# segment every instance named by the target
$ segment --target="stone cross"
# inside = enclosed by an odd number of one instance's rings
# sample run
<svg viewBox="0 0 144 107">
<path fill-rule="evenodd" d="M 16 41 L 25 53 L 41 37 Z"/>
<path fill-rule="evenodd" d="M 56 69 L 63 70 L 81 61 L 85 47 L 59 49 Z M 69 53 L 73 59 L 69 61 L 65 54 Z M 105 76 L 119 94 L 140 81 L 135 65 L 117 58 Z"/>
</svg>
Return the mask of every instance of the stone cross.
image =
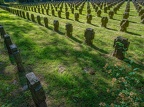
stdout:
<svg viewBox="0 0 144 107">
<path fill-rule="evenodd" d="M 88 9 L 87 12 L 87 14 L 91 14 L 91 9 Z"/>
<path fill-rule="evenodd" d="M 127 27 L 129 26 L 129 21 L 127 19 L 123 19 L 120 24 L 121 28 L 120 31 L 125 32 L 127 31 Z"/>
<path fill-rule="evenodd" d="M 109 18 L 112 19 L 113 19 L 114 13 L 113 11 L 109 11 Z"/>
<path fill-rule="evenodd" d="M 122 60 L 125 58 L 125 53 L 128 49 L 130 42 L 128 42 L 128 39 L 120 36 L 118 36 L 114 41 L 114 45 L 113 46 L 115 49 L 113 55 L 114 56 L 119 59 Z"/>
<path fill-rule="evenodd" d="M 58 13 L 58 17 L 61 18 L 61 11 L 59 9 Z"/>
<path fill-rule="evenodd" d="M 68 23 L 66 25 L 66 34 L 69 38 L 70 37 L 72 36 L 73 28 L 72 24 Z"/>
<path fill-rule="evenodd" d="M 108 11 L 107 7 L 104 7 L 104 13 L 107 13 L 107 9 Z"/>
<path fill-rule="evenodd" d="M 56 33 L 59 29 L 59 21 L 58 20 L 54 20 L 53 24 L 54 26 L 54 31 L 56 31 Z"/>
<path fill-rule="evenodd" d="M 46 9 L 46 14 L 49 15 L 49 11 L 50 10 Z"/>
<path fill-rule="evenodd" d="M 75 20 L 78 21 L 79 21 L 79 14 L 77 13 L 75 13 Z"/>
<path fill-rule="evenodd" d="M 95 33 L 93 29 L 91 28 L 87 28 L 84 33 L 85 41 L 86 44 L 91 46 L 92 44 L 93 46 L 93 41 Z"/>
<path fill-rule="evenodd" d="M 41 22 L 41 18 L 38 14 L 37 18 L 38 24 L 41 25 L 42 25 Z"/>
<path fill-rule="evenodd" d="M 129 17 L 129 13 L 127 12 L 126 11 L 123 15 L 123 19 L 128 19 Z"/>
<path fill-rule="evenodd" d="M 44 24 L 47 29 L 48 27 L 48 18 L 46 17 L 44 17 Z"/>
<path fill-rule="evenodd" d="M 89 14 L 87 16 L 87 23 L 91 24 L 92 16 L 93 15 Z"/>
<path fill-rule="evenodd" d="M 139 16 L 140 16 L 144 13 L 144 9 L 141 9 L 139 12 Z"/>
<path fill-rule="evenodd" d="M 55 12 L 53 8 L 51 11 L 53 16 L 55 16 Z"/>
<path fill-rule="evenodd" d="M 107 17 L 102 17 L 101 22 L 102 23 L 101 26 L 106 28 L 107 27 L 108 19 Z"/>
<path fill-rule="evenodd" d="M 29 13 L 30 12 L 26 12 L 26 16 L 28 20 L 30 20 Z"/>
<path fill-rule="evenodd" d="M 33 22 L 37 22 L 35 20 L 34 14 L 31 14 L 31 19 Z"/>
<path fill-rule="evenodd" d="M 66 15 L 66 19 L 69 19 L 69 12 L 68 11 L 64 14 Z"/>
<path fill-rule="evenodd" d="M 97 12 L 97 16 L 100 17 L 101 15 L 101 10 L 98 10 Z"/>
<path fill-rule="evenodd" d="M 82 14 L 82 8 L 79 8 L 79 14 Z"/>
</svg>

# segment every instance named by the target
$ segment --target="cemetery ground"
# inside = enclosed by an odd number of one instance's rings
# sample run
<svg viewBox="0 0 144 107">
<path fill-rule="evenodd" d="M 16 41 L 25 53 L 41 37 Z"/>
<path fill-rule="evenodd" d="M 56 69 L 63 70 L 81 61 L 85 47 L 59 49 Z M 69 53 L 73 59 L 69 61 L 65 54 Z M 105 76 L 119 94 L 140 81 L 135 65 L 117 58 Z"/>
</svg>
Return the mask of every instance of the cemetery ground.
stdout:
<svg viewBox="0 0 144 107">
<path fill-rule="evenodd" d="M 74 21 L 73 14 L 70 14 L 70 19 L 65 19 L 63 12 L 62 18 L 55 17 L 50 15 L 45 15 L 39 14 L 41 16 L 47 16 L 49 21 L 49 26 L 50 27 L 46 28 L 30 21 L 19 17 L 4 10 L 0 9 L 0 24 L 4 26 L 5 31 L 10 35 L 13 42 L 17 45 L 20 50 L 21 55 L 26 72 L 22 73 L 17 71 L 16 65 L 12 62 L 11 62 L 6 50 L 2 39 L 0 39 L 0 107 L 33 107 L 34 105 L 31 95 L 29 90 L 24 90 L 24 86 L 28 83 L 26 83 L 25 74 L 29 72 L 34 72 L 39 78 L 41 82 L 47 97 L 46 101 L 49 107 L 96 107 L 100 106 L 115 107 L 143 107 L 144 105 L 144 62 L 144 25 L 140 23 L 140 18 L 132 2 L 130 4 L 131 7 L 129 20 L 130 22 L 127 32 L 121 32 L 119 24 L 122 19 L 122 15 L 126 6 L 126 1 L 121 7 L 117 14 L 114 15 L 114 19 L 109 19 L 108 28 L 101 27 L 101 17 L 97 17 L 94 11 L 92 11 L 93 18 L 92 20 L 92 24 L 86 24 L 86 11 L 85 7 L 83 13 L 80 17 L 79 21 Z M 120 60 L 112 56 L 114 50 L 113 45 L 113 41 L 117 36 L 121 36 L 126 37 L 130 41 L 130 45 L 128 50 L 126 54 L 126 60 Z M 95 32 L 95 37 L 93 42 L 93 46 L 87 46 L 84 42 L 84 32 L 86 28 L 93 28 Z M 73 25 L 73 36 L 70 38 L 65 35 L 65 24 L 68 22 Z M 53 32 L 53 20 L 59 20 L 60 26 L 59 32 Z M 106 16 L 108 15 L 102 12 L 102 16 Z M 32 12 L 36 15 L 39 13 Z"/>
</svg>

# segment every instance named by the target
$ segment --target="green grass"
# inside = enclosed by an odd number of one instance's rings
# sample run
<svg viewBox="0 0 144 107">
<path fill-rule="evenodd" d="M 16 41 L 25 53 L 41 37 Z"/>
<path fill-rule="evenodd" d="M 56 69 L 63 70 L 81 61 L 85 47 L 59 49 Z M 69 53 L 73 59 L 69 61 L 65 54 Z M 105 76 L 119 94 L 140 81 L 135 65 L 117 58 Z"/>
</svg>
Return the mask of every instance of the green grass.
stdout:
<svg viewBox="0 0 144 107">
<path fill-rule="evenodd" d="M 17 45 L 20 50 L 24 65 L 27 73 L 33 71 L 40 79 L 46 93 L 47 99 L 46 101 L 50 107 L 66 106 L 67 107 L 97 107 L 105 104 L 108 106 L 113 105 L 141 107 L 143 106 L 144 98 L 142 95 L 144 92 L 144 86 L 143 88 L 144 80 L 144 56 L 143 58 L 144 52 L 144 31 L 143 33 L 144 26 L 140 22 L 140 18 L 132 3 L 129 5 L 131 6 L 129 19 L 130 21 L 130 25 L 128 28 L 128 33 L 122 32 L 119 31 L 120 27 L 119 26 L 123 14 L 125 9 L 126 3 L 124 3 L 114 18 L 115 20 L 109 18 L 108 26 L 109 30 L 101 27 L 101 18 L 97 17 L 93 9 L 92 14 L 93 16 L 92 25 L 86 23 L 86 5 L 82 15 L 80 15 L 80 22 L 75 22 L 72 13 L 70 17 L 73 20 L 66 20 L 63 12 L 62 18 L 38 14 L 42 16 L 48 17 L 49 21 L 49 29 L 32 22 L 9 13 L 5 11 L 0 9 L 0 24 L 3 25 L 6 31 L 11 37 L 13 42 Z M 23 73 L 18 73 L 15 64 L 11 64 L 6 50 L 4 48 L 3 42 L 1 38 L 0 47 L 0 106 L 5 107 L 26 107 L 26 105 L 33 105 L 31 95 L 29 91 L 21 91 L 21 87 L 25 85 L 26 83 Z M 128 51 L 126 57 L 130 60 L 130 64 L 119 60 L 112 56 L 113 49 L 113 40 L 118 36 L 122 36 L 128 38 L 131 43 Z M 84 30 L 89 27 L 95 30 L 94 47 L 87 46 L 84 42 Z M 69 38 L 65 36 L 65 24 L 68 22 L 72 23 L 74 28 L 73 33 L 73 38 Z M 53 19 L 58 19 L 60 23 L 60 34 L 53 31 Z M 90 72 L 94 72 L 96 74 L 91 76 Z M 107 16 L 107 14 L 102 13 L 102 16 Z M 38 15 L 36 12 L 35 15 Z M 16 79 L 16 83 L 14 82 Z"/>
</svg>

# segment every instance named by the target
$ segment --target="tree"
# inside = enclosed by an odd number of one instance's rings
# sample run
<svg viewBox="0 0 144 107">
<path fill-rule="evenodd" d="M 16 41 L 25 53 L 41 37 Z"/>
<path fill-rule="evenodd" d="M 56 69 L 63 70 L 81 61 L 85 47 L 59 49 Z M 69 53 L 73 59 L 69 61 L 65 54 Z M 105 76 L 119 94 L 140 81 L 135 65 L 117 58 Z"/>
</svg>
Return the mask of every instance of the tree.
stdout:
<svg viewBox="0 0 144 107">
<path fill-rule="evenodd" d="M 4 0 L 0 0 L 0 4 L 3 4 L 4 2 Z"/>
</svg>

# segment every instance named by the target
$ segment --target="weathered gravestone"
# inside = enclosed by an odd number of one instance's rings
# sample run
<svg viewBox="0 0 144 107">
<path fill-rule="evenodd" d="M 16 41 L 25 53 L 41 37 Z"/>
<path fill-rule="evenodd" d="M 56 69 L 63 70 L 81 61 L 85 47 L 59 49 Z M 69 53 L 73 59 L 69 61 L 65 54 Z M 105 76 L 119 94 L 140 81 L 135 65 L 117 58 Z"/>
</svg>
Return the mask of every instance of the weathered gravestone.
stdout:
<svg viewBox="0 0 144 107">
<path fill-rule="evenodd" d="M 74 16 L 75 14 L 75 20 L 78 21 L 79 21 L 79 13 L 75 13 Z"/>
<path fill-rule="evenodd" d="M 23 11 L 19 10 L 19 16 L 22 17 L 22 12 Z"/>
<path fill-rule="evenodd" d="M 104 8 L 103 7 L 103 5 L 100 5 L 100 9 Z"/>
<path fill-rule="evenodd" d="M 72 24 L 68 23 L 66 25 L 66 36 L 71 37 L 72 36 L 73 28 Z"/>
<path fill-rule="evenodd" d="M 46 15 L 49 15 L 49 11 L 50 10 L 46 9 Z"/>
<path fill-rule="evenodd" d="M 4 42 L 10 56 L 12 53 L 11 52 L 10 45 L 12 45 L 12 42 L 10 36 L 7 34 L 5 34 L 4 37 Z"/>
<path fill-rule="evenodd" d="M 120 31 L 125 32 L 127 31 L 127 27 L 129 26 L 129 21 L 127 19 L 123 19 L 120 24 L 121 28 Z"/>
<path fill-rule="evenodd" d="M 37 12 L 37 8 L 35 6 L 34 8 L 34 12 Z"/>
<path fill-rule="evenodd" d="M 74 13 L 74 8 L 71 8 L 71 11 L 73 15 Z"/>
<path fill-rule="evenodd" d="M 34 11 L 34 7 L 32 7 L 31 10 Z"/>
<path fill-rule="evenodd" d="M 113 19 L 114 13 L 113 11 L 109 11 L 109 18 L 112 19 Z"/>
<path fill-rule="evenodd" d="M 139 16 L 140 16 L 144 13 L 144 9 L 141 9 L 139 12 Z"/>
<path fill-rule="evenodd" d="M 98 10 L 97 12 L 97 16 L 100 17 L 101 17 L 101 10 Z"/>
<path fill-rule="evenodd" d="M 66 6 L 65 11 L 65 12 L 69 10 L 68 9 Z"/>
<path fill-rule="evenodd" d="M 79 8 L 79 14 L 82 14 L 82 8 Z"/>
<path fill-rule="evenodd" d="M 144 12 L 141 16 L 141 20 L 144 19 Z"/>
<path fill-rule="evenodd" d="M 107 17 L 102 17 L 101 20 L 101 24 L 102 22 L 101 27 L 105 27 L 106 28 L 107 27 L 108 19 Z"/>
<path fill-rule="evenodd" d="M 30 12 L 26 12 L 26 16 L 28 20 L 30 20 L 29 13 Z"/>
<path fill-rule="evenodd" d="M 18 14 L 19 14 L 17 9 L 16 11 L 16 15 L 19 16 Z"/>
<path fill-rule="evenodd" d="M 113 55 L 114 56 L 119 59 L 122 60 L 125 58 L 125 54 L 128 49 L 130 42 L 129 43 L 127 38 L 124 38 L 120 36 L 118 36 L 114 41 L 114 45 L 113 46 L 115 49 Z"/>
<path fill-rule="evenodd" d="M 37 107 L 47 107 L 47 105 L 45 101 L 46 99 L 45 93 L 42 86 L 41 85 L 40 81 L 35 75 L 33 72 L 29 72 L 31 73 L 26 74 L 27 84 L 32 96 L 34 102 L 36 106 Z"/>
<path fill-rule="evenodd" d="M 93 29 L 91 28 L 87 28 L 84 33 L 85 41 L 86 44 L 91 46 L 92 44 L 93 46 L 93 41 L 95 33 Z"/>
<path fill-rule="evenodd" d="M 128 11 L 127 13 L 126 11 L 123 15 L 123 19 L 128 19 L 129 15 Z"/>
<path fill-rule="evenodd" d="M 56 5 L 55 9 L 57 12 L 58 7 Z"/>
<path fill-rule="evenodd" d="M 59 9 L 58 13 L 58 17 L 61 18 L 61 11 Z"/>
<path fill-rule="evenodd" d="M 53 24 L 54 26 L 54 31 L 56 31 L 56 33 L 59 29 L 59 21 L 58 20 L 54 20 Z"/>
<path fill-rule="evenodd" d="M 40 8 L 38 8 L 38 13 L 40 13 Z"/>
<path fill-rule="evenodd" d="M 119 10 L 115 7 L 113 10 L 115 14 L 117 14 L 117 10 Z"/>
<path fill-rule="evenodd" d="M 104 7 L 104 13 L 107 13 L 107 9 L 108 11 L 107 7 Z"/>
<path fill-rule="evenodd" d="M 87 23 L 91 24 L 92 16 L 93 15 L 89 14 L 87 16 Z"/>
<path fill-rule="evenodd" d="M 42 10 L 42 14 L 44 14 L 44 9 L 42 7 L 41 12 Z"/>
<path fill-rule="evenodd" d="M 60 10 L 62 12 L 63 7 L 61 5 Z"/>
<path fill-rule="evenodd" d="M 69 12 L 68 11 L 64 14 L 66 15 L 66 19 L 69 19 Z"/>
<path fill-rule="evenodd" d="M 4 29 L 2 25 L 0 25 L 0 32 L 1 38 L 4 38 L 5 33 L 6 34 Z"/>
<path fill-rule="evenodd" d="M 22 11 L 22 16 L 25 20 L 26 18 L 25 13 L 26 12 Z"/>
<path fill-rule="evenodd" d="M 75 10 L 77 10 L 78 6 L 75 6 Z"/>
<path fill-rule="evenodd" d="M 88 9 L 87 12 L 87 14 L 91 14 L 91 9 Z"/>
<path fill-rule="evenodd" d="M 41 23 L 41 18 L 38 14 L 37 19 L 37 21 L 39 25 L 43 25 Z"/>
<path fill-rule="evenodd" d="M 10 45 L 10 49 L 13 56 L 17 65 L 18 71 L 20 72 L 24 72 L 25 70 L 23 66 L 22 61 L 19 50 L 18 50 L 16 45 L 15 44 L 11 44 L 13 45 Z"/>
<path fill-rule="evenodd" d="M 37 22 L 35 20 L 34 14 L 31 14 L 31 19 L 33 22 Z"/>
<path fill-rule="evenodd" d="M 144 23 L 144 17 L 141 22 L 143 25 Z"/>
<path fill-rule="evenodd" d="M 46 17 L 44 17 L 44 25 L 47 29 L 48 27 L 48 18 Z"/>
<path fill-rule="evenodd" d="M 99 11 L 98 10 L 98 7 L 95 7 L 95 12 Z"/>
<path fill-rule="evenodd" d="M 137 8 L 137 12 L 139 12 L 140 11 L 142 7 L 140 6 L 135 7 Z"/>
<path fill-rule="evenodd" d="M 129 12 L 128 13 L 130 12 L 130 8 L 126 8 L 125 12 Z"/>
<path fill-rule="evenodd" d="M 55 12 L 53 8 L 51 11 L 52 12 L 52 16 L 55 16 Z"/>
</svg>

